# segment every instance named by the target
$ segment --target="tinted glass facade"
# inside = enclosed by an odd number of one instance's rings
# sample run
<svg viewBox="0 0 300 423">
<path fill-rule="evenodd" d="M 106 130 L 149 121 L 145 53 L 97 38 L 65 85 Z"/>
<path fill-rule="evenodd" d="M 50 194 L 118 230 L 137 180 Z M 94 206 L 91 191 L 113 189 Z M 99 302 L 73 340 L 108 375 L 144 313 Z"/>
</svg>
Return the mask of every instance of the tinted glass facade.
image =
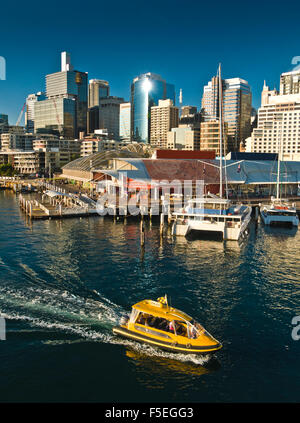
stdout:
<svg viewBox="0 0 300 423">
<path fill-rule="evenodd" d="M 35 102 L 34 107 L 35 118 L 34 127 L 35 132 L 49 132 L 56 131 L 66 137 L 74 138 L 76 135 L 76 103 L 74 99 L 59 97 L 37 102 Z"/>
<path fill-rule="evenodd" d="M 75 113 L 76 117 L 75 122 L 75 137 L 77 137 L 80 132 L 87 132 L 87 113 L 88 91 L 88 78 L 87 73 L 75 71 L 65 71 L 46 75 L 46 92 L 48 98 L 56 98 L 61 97 L 67 99 L 74 99 L 76 111 Z M 69 102 L 65 102 L 66 107 L 68 107 Z M 69 114 L 69 110 L 65 112 Z"/>
<path fill-rule="evenodd" d="M 135 78 L 131 86 L 131 103 L 132 107 L 131 120 L 131 137 L 132 141 L 148 143 L 150 139 L 150 112 L 152 106 L 157 106 L 160 99 L 171 99 L 175 105 L 175 88 L 173 84 L 169 84 L 158 75 L 148 73 Z"/>
</svg>

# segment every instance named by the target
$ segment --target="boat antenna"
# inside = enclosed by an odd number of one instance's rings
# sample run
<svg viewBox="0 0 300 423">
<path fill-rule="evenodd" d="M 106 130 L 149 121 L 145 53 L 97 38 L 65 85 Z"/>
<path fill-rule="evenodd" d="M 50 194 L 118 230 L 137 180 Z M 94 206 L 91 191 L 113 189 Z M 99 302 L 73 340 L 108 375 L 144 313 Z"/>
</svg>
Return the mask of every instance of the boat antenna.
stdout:
<svg viewBox="0 0 300 423">
<path fill-rule="evenodd" d="M 222 144 L 223 124 L 223 119 L 222 94 L 222 89 L 221 68 L 221 64 L 220 62 L 218 71 L 219 85 L 219 116 L 220 130 L 219 128 L 220 134 L 220 162 L 220 191 L 219 195 L 221 199 L 223 196 L 223 176 L 222 161 L 223 151 Z"/>
<path fill-rule="evenodd" d="M 165 300 L 167 307 L 168 305 L 168 301 L 167 294 L 165 294 Z"/>
</svg>

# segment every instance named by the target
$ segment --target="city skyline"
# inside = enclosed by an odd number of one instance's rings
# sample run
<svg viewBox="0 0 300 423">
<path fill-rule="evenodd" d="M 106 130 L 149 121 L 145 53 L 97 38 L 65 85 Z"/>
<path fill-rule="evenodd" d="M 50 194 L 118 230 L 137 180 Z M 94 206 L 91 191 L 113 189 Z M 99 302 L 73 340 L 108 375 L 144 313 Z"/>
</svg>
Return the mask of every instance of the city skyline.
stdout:
<svg viewBox="0 0 300 423">
<path fill-rule="evenodd" d="M 60 65 L 60 51 L 67 51 L 71 53 L 74 67 L 88 73 L 88 79 L 103 79 L 109 81 L 111 88 L 111 95 L 123 97 L 125 101 L 130 101 L 130 85 L 137 75 L 150 72 L 158 74 L 175 85 L 176 93 L 176 104 L 178 105 L 179 90 L 183 89 L 183 104 L 200 107 L 204 86 L 216 73 L 219 62 L 221 62 L 224 79 L 237 77 L 247 80 L 252 90 L 254 107 L 258 109 L 264 79 L 271 88 L 279 88 L 279 74 L 293 69 L 292 59 L 300 54 L 298 43 L 300 33 L 297 18 L 300 5 L 293 1 L 293 15 L 289 17 L 289 22 L 282 22 L 279 10 L 270 9 L 268 4 L 259 3 L 259 10 L 255 6 L 255 2 L 247 3 L 245 19 L 241 19 L 241 12 L 236 1 L 218 5 L 218 12 L 213 21 L 202 18 L 210 12 L 210 5 L 197 4 L 193 6 L 193 13 L 187 8 L 187 14 L 182 14 L 182 3 L 178 1 L 153 2 L 152 7 L 138 7 L 138 3 L 133 1 L 126 5 L 117 1 L 117 6 L 93 2 L 80 15 L 81 24 L 76 28 L 72 25 L 64 25 L 64 18 L 68 17 L 69 22 L 78 20 L 77 9 L 68 7 L 68 1 L 60 6 L 61 18 L 59 22 L 56 16 L 54 6 L 41 21 L 37 2 L 33 1 L 31 8 L 18 7 L 16 11 L 11 4 L 3 4 L 3 14 L 8 16 L 13 14 L 15 22 L 13 32 L 8 20 L 2 23 L 0 31 L 6 42 L 2 47 L 0 54 L 6 61 L 6 81 L 0 81 L 0 113 L 8 113 L 10 124 L 15 124 L 28 95 L 45 90 L 44 76 L 56 72 Z M 89 20 L 91 7 L 95 16 L 97 10 L 110 18 L 105 20 L 101 19 L 98 26 L 91 28 Z M 26 48 L 21 40 L 26 31 Z M 271 42 L 267 42 L 271 36 Z"/>
</svg>

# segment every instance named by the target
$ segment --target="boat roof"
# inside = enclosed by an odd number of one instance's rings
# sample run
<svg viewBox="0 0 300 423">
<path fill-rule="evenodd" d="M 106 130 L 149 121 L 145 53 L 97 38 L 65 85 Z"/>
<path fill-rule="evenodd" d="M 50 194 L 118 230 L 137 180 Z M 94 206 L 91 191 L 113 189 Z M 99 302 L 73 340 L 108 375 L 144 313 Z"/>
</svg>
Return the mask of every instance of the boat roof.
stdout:
<svg viewBox="0 0 300 423">
<path fill-rule="evenodd" d="M 232 201 L 227 199 L 216 197 L 212 197 L 214 198 L 208 197 L 197 197 L 199 198 L 194 198 L 189 200 L 188 202 L 191 203 L 203 203 L 222 204 L 230 204 L 231 202 Z"/>
<path fill-rule="evenodd" d="M 183 319 L 189 321 L 193 318 L 181 311 L 167 305 L 163 305 L 157 301 L 149 300 L 144 300 L 132 306 L 132 308 L 136 309 L 144 313 L 146 313 L 156 317 L 160 317 L 169 320 L 174 320 Z"/>
</svg>

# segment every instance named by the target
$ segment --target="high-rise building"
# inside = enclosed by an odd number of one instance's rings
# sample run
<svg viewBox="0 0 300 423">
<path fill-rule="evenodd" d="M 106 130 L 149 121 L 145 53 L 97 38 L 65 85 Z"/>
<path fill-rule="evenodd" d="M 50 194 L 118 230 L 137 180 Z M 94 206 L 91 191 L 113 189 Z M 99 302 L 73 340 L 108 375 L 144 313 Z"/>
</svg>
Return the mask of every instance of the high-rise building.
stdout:
<svg viewBox="0 0 300 423">
<path fill-rule="evenodd" d="M 30 133 L 34 133 L 34 105 L 36 101 L 41 101 L 46 99 L 46 97 L 45 93 L 39 92 L 36 94 L 29 94 L 26 100 L 25 123 L 25 127 L 27 132 Z"/>
<path fill-rule="evenodd" d="M 129 102 L 125 103 L 121 103 L 120 106 L 120 120 L 119 131 L 120 139 L 126 141 L 130 141 L 130 136 L 131 130 L 130 132 L 131 118 L 131 104 L 132 103 Z"/>
<path fill-rule="evenodd" d="M 61 67 L 61 71 L 46 76 L 46 100 L 39 101 L 34 104 L 35 123 L 34 127 L 36 132 L 40 132 L 44 130 L 55 130 L 65 137 L 78 137 L 80 133 L 86 133 L 87 129 L 87 73 L 74 70 L 71 64 L 69 53 L 63 52 L 61 56 L 62 62 Z"/>
<path fill-rule="evenodd" d="M 8 120 L 8 115 L 4 114 L 0 114 L 0 134 L 4 132 L 7 132 L 8 130 L 9 125 Z"/>
<path fill-rule="evenodd" d="M 228 123 L 228 151 L 238 151 L 240 143 L 245 141 L 251 132 L 251 124 L 252 96 L 250 87 L 247 81 L 240 78 L 222 79 L 222 94 L 223 116 L 224 122 Z M 220 88 L 219 77 L 215 76 L 204 88 L 204 91 L 202 99 L 202 108 L 203 116 L 205 121 L 216 120 L 220 118 Z"/>
<path fill-rule="evenodd" d="M 280 95 L 274 90 L 274 94 L 268 96 L 268 101 L 261 106 L 258 110 L 258 119 L 257 128 L 254 128 L 251 135 L 247 140 L 246 145 L 246 151 L 253 152 L 274 153 L 278 153 L 282 159 L 293 160 L 299 160 L 300 156 L 300 93 L 296 94 L 286 94 Z M 266 85 L 264 85 L 263 91 L 267 92 Z"/>
<path fill-rule="evenodd" d="M 179 124 L 179 126 L 170 130 L 167 134 L 167 149 L 186 150 L 200 150 L 200 129 L 190 124 Z"/>
<path fill-rule="evenodd" d="M 280 95 L 296 94 L 300 93 L 300 69 L 297 70 L 284 73 L 282 73 L 280 77 Z"/>
<path fill-rule="evenodd" d="M 106 129 L 109 135 L 109 137 L 118 140 L 120 135 L 119 136 L 120 124 L 120 104 L 124 103 L 124 99 L 119 97 L 111 96 L 101 99 L 100 106 L 95 106 L 89 109 L 88 127 L 88 131 L 91 135 L 96 129 Z"/>
<path fill-rule="evenodd" d="M 215 151 L 218 156 L 220 155 L 220 120 L 211 120 L 209 121 L 201 122 L 200 137 L 200 150 L 211 151 Z M 224 122 L 222 137 L 222 156 L 226 155 L 228 152 L 228 126 L 227 122 Z"/>
<path fill-rule="evenodd" d="M 110 89 L 109 82 L 107 81 L 97 79 L 93 79 L 89 81 L 88 96 L 88 107 L 90 108 L 95 106 L 99 106 L 102 98 L 104 98 L 109 97 L 110 93 Z"/>
<path fill-rule="evenodd" d="M 261 104 L 262 106 L 269 103 L 269 98 L 274 96 L 278 95 L 278 92 L 275 87 L 273 90 L 270 90 L 268 86 L 266 85 L 266 81 L 264 81 L 264 84 L 261 96 Z"/>
<path fill-rule="evenodd" d="M 181 111 L 180 118 L 187 117 L 193 115 L 197 113 L 197 107 L 195 106 L 190 106 L 186 105 L 188 106 L 183 106 L 181 107 Z"/>
<path fill-rule="evenodd" d="M 158 106 L 151 107 L 151 113 L 150 136 L 150 144 L 161 149 L 167 149 L 167 133 L 173 128 L 177 128 L 179 121 L 179 111 L 178 107 L 174 106 L 172 100 L 169 99 L 165 100 L 158 100 Z"/>
<path fill-rule="evenodd" d="M 158 105 L 158 101 L 168 99 L 172 100 L 175 106 L 175 88 L 173 84 L 169 84 L 158 75 L 151 73 L 147 73 L 139 76 L 134 79 L 131 85 L 131 140 L 134 141 L 148 143 L 150 142 L 150 137 L 151 107 Z"/>
</svg>

